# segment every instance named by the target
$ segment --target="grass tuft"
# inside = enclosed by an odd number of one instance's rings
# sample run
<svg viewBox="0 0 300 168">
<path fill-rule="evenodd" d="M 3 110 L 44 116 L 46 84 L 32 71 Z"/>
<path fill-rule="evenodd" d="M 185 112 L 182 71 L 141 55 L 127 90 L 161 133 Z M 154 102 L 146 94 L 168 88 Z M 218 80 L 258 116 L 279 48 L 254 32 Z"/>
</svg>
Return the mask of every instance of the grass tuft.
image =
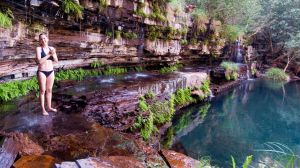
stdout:
<svg viewBox="0 0 300 168">
<path fill-rule="evenodd" d="M 283 81 L 288 79 L 288 75 L 281 69 L 277 68 L 271 68 L 267 70 L 266 75 L 267 78 L 270 79 L 278 81 Z"/>
</svg>

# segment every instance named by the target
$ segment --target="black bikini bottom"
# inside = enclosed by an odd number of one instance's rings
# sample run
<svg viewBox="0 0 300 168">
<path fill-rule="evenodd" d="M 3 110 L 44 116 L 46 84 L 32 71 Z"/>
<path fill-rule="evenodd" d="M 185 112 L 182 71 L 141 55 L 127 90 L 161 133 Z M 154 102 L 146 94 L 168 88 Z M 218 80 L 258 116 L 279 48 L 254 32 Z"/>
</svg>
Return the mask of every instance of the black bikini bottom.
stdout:
<svg viewBox="0 0 300 168">
<path fill-rule="evenodd" d="M 49 71 L 42 71 L 38 70 L 37 73 L 38 75 L 38 71 L 39 72 L 43 73 L 47 78 L 50 74 L 51 76 L 51 73 L 55 70 Z"/>
</svg>

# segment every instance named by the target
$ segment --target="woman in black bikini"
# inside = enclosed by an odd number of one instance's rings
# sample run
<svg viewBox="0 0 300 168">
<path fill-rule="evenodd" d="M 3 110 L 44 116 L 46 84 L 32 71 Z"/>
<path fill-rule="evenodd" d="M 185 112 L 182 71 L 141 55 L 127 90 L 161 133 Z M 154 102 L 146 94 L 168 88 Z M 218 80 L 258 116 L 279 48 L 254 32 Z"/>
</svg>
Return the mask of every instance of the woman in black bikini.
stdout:
<svg viewBox="0 0 300 168">
<path fill-rule="evenodd" d="M 53 62 L 56 63 L 58 62 L 57 54 L 56 53 L 55 48 L 48 46 L 48 38 L 46 34 L 40 34 L 39 37 L 40 47 L 36 47 L 36 56 L 38 64 L 38 68 L 37 75 L 39 83 L 39 89 L 40 89 L 39 93 L 39 97 L 42 108 L 42 114 L 45 115 L 49 115 L 45 108 L 45 92 L 46 94 L 47 106 L 49 110 L 53 112 L 57 112 L 57 110 L 51 106 L 52 96 L 52 89 L 54 81 L 55 76 L 54 78 Z"/>
</svg>

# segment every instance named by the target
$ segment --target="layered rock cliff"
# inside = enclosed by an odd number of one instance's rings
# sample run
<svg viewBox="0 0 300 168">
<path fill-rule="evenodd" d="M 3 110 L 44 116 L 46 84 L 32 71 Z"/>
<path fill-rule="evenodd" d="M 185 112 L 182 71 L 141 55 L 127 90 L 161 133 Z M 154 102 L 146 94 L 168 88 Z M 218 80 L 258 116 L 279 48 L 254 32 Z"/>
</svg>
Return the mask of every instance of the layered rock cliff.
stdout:
<svg viewBox="0 0 300 168">
<path fill-rule="evenodd" d="M 10 7 L 14 14 L 13 26 L 8 29 L 0 28 L 0 79 L 20 79 L 36 75 L 37 65 L 35 61 L 35 49 L 38 45 L 38 35 L 42 32 L 49 33 L 50 45 L 56 47 L 60 62 L 54 67 L 58 69 L 64 69 L 89 66 L 92 61 L 99 60 L 105 64 L 130 65 L 134 65 L 157 64 L 180 61 L 191 61 L 199 59 L 204 55 L 211 55 L 220 54 L 223 45 L 210 37 L 218 37 L 218 32 L 215 30 L 221 25 L 217 22 L 213 22 L 209 20 L 201 20 L 205 28 L 204 33 L 207 39 L 202 37 L 197 39 L 193 38 L 193 27 L 195 27 L 189 13 L 175 11 L 166 3 L 158 1 L 114 0 L 105 0 L 105 6 L 101 5 L 100 1 L 90 0 L 80 0 L 78 3 L 84 8 L 82 19 L 75 19 L 73 16 L 65 14 L 61 8 L 60 1 L 14 1 L 6 0 L 2 2 Z M 158 4 L 160 6 L 160 13 L 157 13 Z"/>
</svg>

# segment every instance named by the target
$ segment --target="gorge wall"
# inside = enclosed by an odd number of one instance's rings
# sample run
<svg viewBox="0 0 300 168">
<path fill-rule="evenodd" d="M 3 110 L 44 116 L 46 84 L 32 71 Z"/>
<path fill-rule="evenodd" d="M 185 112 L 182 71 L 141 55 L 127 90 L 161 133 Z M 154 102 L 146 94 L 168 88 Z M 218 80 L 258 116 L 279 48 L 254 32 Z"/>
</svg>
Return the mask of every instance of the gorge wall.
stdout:
<svg viewBox="0 0 300 168">
<path fill-rule="evenodd" d="M 35 75 L 37 69 L 37 65 L 35 61 L 35 49 L 38 45 L 38 35 L 42 32 L 48 33 L 50 41 L 48 45 L 56 47 L 60 62 L 54 67 L 57 69 L 65 69 L 89 66 L 93 61 L 98 60 L 106 64 L 115 65 L 139 65 L 158 64 L 182 61 L 192 61 L 200 59 L 205 55 L 213 55 L 220 54 L 223 46 L 220 42 L 216 42 L 219 35 L 217 29 L 221 26 L 219 22 L 213 21 L 206 19 L 201 19 L 201 23 L 205 29 L 201 31 L 204 37 L 193 37 L 195 24 L 189 13 L 182 11 L 173 10 L 168 4 L 158 1 L 114 0 L 107 0 L 104 7 L 100 5 L 99 1 L 91 0 L 81 0 L 77 2 L 84 8 L 83 13 L 83 17 L 81 20 L 62 12 L 60 1 L 14 1 L 6 0 L 2 3 L 7 5 L 13 11 L 14 15 L 13 26 L 8 29 L 0 28 L 0 79 L 4 80 L 28 78 Z M 156 12 L 159 4 L 160 13 Z"/>
</svg>

